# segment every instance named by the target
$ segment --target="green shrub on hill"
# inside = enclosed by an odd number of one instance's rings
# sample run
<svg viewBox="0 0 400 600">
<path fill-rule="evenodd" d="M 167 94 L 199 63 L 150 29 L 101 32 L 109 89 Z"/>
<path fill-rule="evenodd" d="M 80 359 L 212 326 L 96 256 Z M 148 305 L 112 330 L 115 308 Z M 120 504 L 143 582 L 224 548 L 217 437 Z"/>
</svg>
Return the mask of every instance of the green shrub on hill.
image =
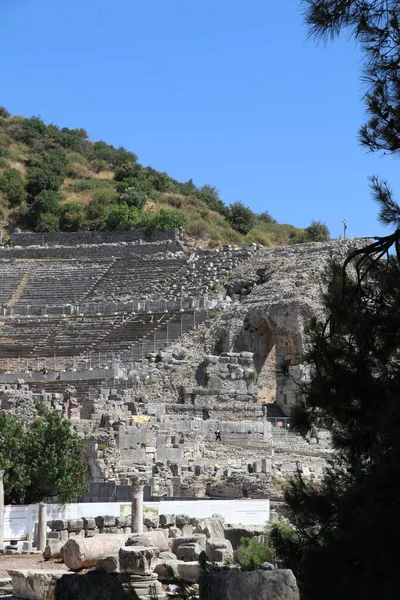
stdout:
<svg viewBox="0 0 400 600">
<path fill-rule="evenodd" d="M 313 240 L 327 239 L 330 233 L 323 230 L 324 225 L 316 222 L 303 230 L 276 223 L 267 210 L 257 216 L 241 202 L 236 202 L 229 207 L 225 205 L 216 188 L 209 184 L 197 187 L 192 179 L 181 182 L 149 166 L 145 167 L 138 162 L 136 154 L 121 147 L 117 148 L 103 141 L 91 142 L 85 129 L 61 128 L 53 124 L 47 124 L 39 117 L 12 116 L 4 107 L 0 107 L 0 206 L 3 222 L 8 226 L 21 226 L 33 229 L 71 231 L 83 229 L 119 229 L 144 227 L 149 230 L 162 230 L 174 227 L 186 227 L 189 236 L 214 242 L 241 244 L 252 242 L 270 246 Z M 59 192 L 57 208 L 43 206 L 42 192 Z"/>
<path fill-rule="evenodd" d="M 9 201 L 11 205 L 15 205 L 19 204 L 26 198 L 26 194 L 25 185 L 23 180 L 19 172 L 16 169 L 10 168 L 4 171 L 0 176 L 0 191 L 4 193 L 5 198 Z"/>
</svg>

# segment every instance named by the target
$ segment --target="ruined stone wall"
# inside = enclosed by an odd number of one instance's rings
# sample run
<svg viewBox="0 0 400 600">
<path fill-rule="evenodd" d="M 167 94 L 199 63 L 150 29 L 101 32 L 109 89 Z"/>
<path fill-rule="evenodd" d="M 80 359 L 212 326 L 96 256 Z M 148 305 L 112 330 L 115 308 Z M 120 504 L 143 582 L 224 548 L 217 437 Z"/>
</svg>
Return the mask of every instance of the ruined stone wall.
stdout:
<svg viewBox="0 0 400 600">
<path fill-rule="evenodd" d="M 160 231 L 148 232 L 143 230 L 125 231 L 113 231 L 63 232 L 41 233 L 13 233 L 10 238 L 10 246 L 68 246 L 117 243 L 126 242 L 163 242 L 168 240 L 175 241 L 179 241 L 179 229 L 175 228 L 167 231 Z"/>
</svg>

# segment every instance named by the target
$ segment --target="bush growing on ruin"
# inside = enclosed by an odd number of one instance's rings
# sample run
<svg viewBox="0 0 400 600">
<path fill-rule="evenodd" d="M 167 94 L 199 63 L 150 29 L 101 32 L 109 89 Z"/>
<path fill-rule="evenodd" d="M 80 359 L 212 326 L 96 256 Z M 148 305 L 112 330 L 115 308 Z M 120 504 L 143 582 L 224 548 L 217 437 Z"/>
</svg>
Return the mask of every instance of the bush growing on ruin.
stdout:
<svg viewBox="0 0 400 600">
<path fill-rule="evenodd" d="M 83 442 L 73 430 L 70 422 L 62 418 L 57 412 L 41 409 L 40 414 L 29 426 L 21 420 L 5 412 L 0 413 L 0 468 L 5 469 L 4 483 L 6 504 L 27 504 L 34 503 L 53 496 L 58 496 L 62 502 L 73 500 L 87 491 L 88 485 L 88 469 L 83 453 Z"/>
<path fill-rule="evenodd" d="M 276 558 L 274 548 L 266 548 L 264 544 L 251 538 L 241 537 L 241 544 L 236 553 L 237 561 L 239 562 L 242 571 L 252 571 L 260 568 L 264 562 L 275 564 Z"/>
<path fill-rule="evenodd" d="M 326 241 L 330 240 L 330 233 L 328 228 L 323 222 L 313 220 L 309 226 L 305 230 L 307 238 L 307 241 L 317 242 Z"/>
</svg>

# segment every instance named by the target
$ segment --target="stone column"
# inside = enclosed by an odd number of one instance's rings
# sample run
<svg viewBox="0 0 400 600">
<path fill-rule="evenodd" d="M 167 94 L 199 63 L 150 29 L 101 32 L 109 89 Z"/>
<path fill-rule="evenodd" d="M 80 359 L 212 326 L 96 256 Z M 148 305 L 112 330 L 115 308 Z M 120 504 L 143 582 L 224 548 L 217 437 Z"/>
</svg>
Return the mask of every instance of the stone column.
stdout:
<svg viewBox="0 0 400 600">
<path fill-rule="evenodd" d="M 132 478 L 131 485 L 132 493 L 131 516 L 131 527 L 132 533 L 139 533 L 143 532 L 143 487 L 146 482 L 144 478 L 136 477 Z"/>
<path fill-rule="evenodd" d="M 39 513 L 38 536 L 38 542 L 37 549 L 42 552 L 44 551 L 46 546 L 47 528 L 47 506 L 45 502 L 40 502 L 39 507 Z"/>
<path fill-rule="evenodd" d="M 4 470 L 0 468 L 0 553 L 4 548 L 4 486 L 3 482 Z"/>
</svg>

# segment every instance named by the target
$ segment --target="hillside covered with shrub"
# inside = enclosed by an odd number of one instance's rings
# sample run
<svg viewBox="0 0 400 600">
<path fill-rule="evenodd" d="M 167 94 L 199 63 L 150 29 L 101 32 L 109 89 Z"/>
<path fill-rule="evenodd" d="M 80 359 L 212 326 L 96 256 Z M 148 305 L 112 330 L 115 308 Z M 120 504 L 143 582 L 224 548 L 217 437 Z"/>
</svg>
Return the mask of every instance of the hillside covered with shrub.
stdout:
<svg viewBox="0 0 400 600">
<path fill-rule="evenodd" d="M 69 129 L 46 123 L 39 117 L 12 116 L 4 107 L 0 107 L 0 223 L 6 233 L 18 227 L 24 230 L 40 232 L 90 230 L 117 230 L 136 229 L 159 230 L 183 226 L 186 238 L 203 239 L 215 242 L 241 244 L 254 242 L 270 246 L 329 239 L 329 231 L 321 222 L 314 222 L 306 229 L 298 229 L 291 225 L 277 223 L 267 211 L 257 215 L 239 201 L 227 206 L 220 198 L 216 189 L 209 184 L 197 188 L 193 181 L 179 182 L 165 173 L 140 164 L 136 155 L 122 147 L 117 148 L 102 141 L 91 142 L 85 129 Z"/>
</svg>

